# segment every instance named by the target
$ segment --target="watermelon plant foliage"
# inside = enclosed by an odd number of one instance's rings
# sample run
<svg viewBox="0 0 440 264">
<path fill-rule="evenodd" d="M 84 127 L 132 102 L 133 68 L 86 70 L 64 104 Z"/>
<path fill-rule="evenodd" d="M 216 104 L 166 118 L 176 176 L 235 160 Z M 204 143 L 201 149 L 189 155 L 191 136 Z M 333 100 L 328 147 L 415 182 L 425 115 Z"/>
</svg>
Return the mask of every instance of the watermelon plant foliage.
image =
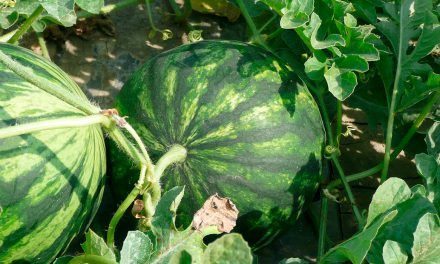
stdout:
<svg viewBox="0 0 440 264">
<path fill-rule="evenodd" d="M 437 139 L 440 131 L 440 123 L 436 122 L 430 129 L 426 137 L 426 141 L 428 149 L 427 154 L 423 153 L 416 156 L 416 164 L 419 172 L 425 181 L 424 185 L 419 184 L 410 188 L 404 180 L 397 178 L 390 178 L 377 188 L 369 207 L 366 225 L 359 233 L 329 250 L 320 260 L 319 263 L 344 263 L 348 262 L 356 264 L 360 264 L 365 262 L 386 264 L 391 263 L 401 264 L 412 263 L 436 263 L 440 261 L 438 242 L 440 238 L 440 227 L 439 208 L 436 200 L 439 193 L 437 182 L 439 178 L 438 169 L 440 164 L 438 143 Z"/>
<path fill-rule="evenodd" d="M 89 231 L 86 237 L 86 241 L 82 246 L 84 251 L 84 255 L 76 256 L 66 256 L 56 260 L 54 264 L 68 263 L 79 263 L 94 259 L 102 261 L 100 263 L 119 263 L 123 264 L 136 263 L 174 264 L 185 263 L 202 263 L 206 264 L 223 263 L 239 263 L 248 264 L 252 263 L 252 256 L 250 248 L 240 234 L 234 233 L 225 235 L 206 246 L 203 241 L 204 236 L 220 233 L 217 226 L 208 226 L 198 231 L 190 226 L 183 230 L 177 229 L 175 223 L 175 212 L 182 198 L 184 191 L 184 187 L 174 187 L 163 195 L 157 206 L 156 214 L 153 216 L 151 230 L 147 232 L 135 231 L 129 231 L 123 243 L 118 262 L 112 250 L 107 246 L 103 240 L 91 231 Z"/>
<path fill-rule="evenodd" d="M 186 185 L 188 195 L 183 198 L 179 220 L 186 225 L 190 222 L 194 213 L 212 193 L 218 193 L 223 196 L 231 197 L 241 212 L 237 229 L 244 232 L 246 238 L 254 242 L 279 231 L 289 219 L 296 220 L 303 208 L 312 199 L 321 177 L 321 155 L 324 138 L 322 124 L 317 106 L 305 86 L 283 62 L 262 49 L 254 46 L 232 41 L 200 41 L 165 52 L 153 58 L 140 68 L 124 86 L 117 98 L 116 106 L 122 115 L 129 115 L 131 123 L 146 143 L 154 160 L 161 156 L 172 144 L 180 144 L 189 151 L 184 162 L 165 171 L 161 181 L 166 191 L 177 185 Z M 114 152 L 111 157 L 114 192 L 125 191 L 121 187 L 133 173 L 130 164 Z"/>
<path fill-rule="evenodd" d="M 99 13 L 104 4 L 104 0 L 95 0 L 91 1 L 83 0 L 61 0 L 57 1 L 43 0 L 12 0 L 10 1 L 4 1 L 0 7 L 0 27 L 6 29 L 12 26 L 19 21 L 19 19 L 23 17 L 27 18 L 36 12 L 39 12 L 39 17 L 32 24 L 33 29 L 37 31 L 43 31 L 45 28 L 47 23 L 56 23 L 68 27 L 72 26 L 76 23 L 77 17 L 75 11 L 75 5 L 88 12 L 95 14 Z"/>
</svg>

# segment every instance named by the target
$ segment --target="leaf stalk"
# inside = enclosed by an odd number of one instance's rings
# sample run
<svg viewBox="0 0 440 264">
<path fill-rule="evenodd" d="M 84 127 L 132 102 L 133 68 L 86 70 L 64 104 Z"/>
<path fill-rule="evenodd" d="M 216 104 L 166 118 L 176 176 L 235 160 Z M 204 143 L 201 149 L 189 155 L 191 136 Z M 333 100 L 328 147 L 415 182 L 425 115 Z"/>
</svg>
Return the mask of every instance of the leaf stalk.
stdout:
<svg viewBox="0 0 440 264">
<path fill-rule="evenodd" d="M 14 35 L 6 42 L 13 44 L 14 44 L 28 31 L 32 24 L 33 23 L 37 20 L 40 15 L 44 10 L 44 9 L 40 4 L 33 12 L 25 21 L 21 26 L 18 31 L 16 31 Z"/>
</svg>

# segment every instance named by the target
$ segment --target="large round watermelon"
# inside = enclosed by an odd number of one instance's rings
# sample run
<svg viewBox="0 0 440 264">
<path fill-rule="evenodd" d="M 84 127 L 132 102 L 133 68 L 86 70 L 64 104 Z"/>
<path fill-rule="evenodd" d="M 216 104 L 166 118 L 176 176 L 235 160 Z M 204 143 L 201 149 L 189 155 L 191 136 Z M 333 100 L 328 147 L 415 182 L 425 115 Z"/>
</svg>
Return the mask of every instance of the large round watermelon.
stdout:
<svg viewBox="0 0 440 264">
<path fill-rule="evenodd" d="M 184 198 L 177 218 L 188 225 L 194 213 L 210 195 L 217 193 L 231 198 L 240 211 L 238 230 L 243 232 L 248 240 L 254 241 L 277 230 L 290 219 L 296 219 L 305 205 L 314 195 L 320 181 L 322 148 L 324 143 L 324 131 L 317 105 L 304 84 L 283 62 L 264 50 L 252 45 L 230 41 L 203 41 L 181 46 L 154 57 L 139 69 L 123 87 L 117 98 L 116 105 L 121 115 L 125 115 L 140 135 L 155 161 L 174 144 L 180 144 L 188 150 L 186 161 L 167 169 L 162 179 L 162 185 L 165 190 L 177 185 L 186 186 Z M 113 190 L 119 193 L 124 182 L 131 178 L 132 184 L 137 176 L 130 163 L 114 149 L 112 157 Z"/>
<path fill-rule="evenodd" d="M 48 130 L 0 139 L 0 263 L 50 263 L 90 221 L 97 208 L 101 196 L 106 165 L 105 148 L 102 131 L 98 124 L 85 127 Z M 20 124 L 71 117 L 82 117 L 88 114 L 43 91 L 22 78 L 0 63 L 0 129 Z M 87 99 L 76 84 L 60 69 L 52 63 L 22 48 L 6 44 L 0 44 L 0 50 L 11 57 L 17 62 L 31 69 L 33 75 L 40 77 L 63 90 L 65 94 L 73 94 L 88 103 Z"/>
</svg>

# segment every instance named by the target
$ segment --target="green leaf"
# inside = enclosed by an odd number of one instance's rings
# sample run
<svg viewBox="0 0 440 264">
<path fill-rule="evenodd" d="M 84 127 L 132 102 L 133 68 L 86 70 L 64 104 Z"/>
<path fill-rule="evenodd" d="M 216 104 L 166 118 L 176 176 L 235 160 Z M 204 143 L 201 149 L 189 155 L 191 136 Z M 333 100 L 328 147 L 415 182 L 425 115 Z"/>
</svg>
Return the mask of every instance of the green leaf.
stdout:
<svg viewBox="0 0 440 264">
<path fill-rule="evenodd" d="M 440 154 L 440 122 L 435 122 L 431 127 L 428 132 L 427 137 L 426 135 L 425 141 L 427 145 L 427 151 L 429 155 L 434 156 L 439 162 Z"/>
<path fill-rule="evenodd" d="M 335 59 L 335 64 L 336 64 L 338 68 L 350 71 L 364 72 L 368 71 L 369 67 L 368 62 L 363 58 L 359 56 L 355 55 L 347 55 L 349 56 L 345 56 Z"/>
<path fill-rule="evenodd" d="M 312 13 L 311 16 L 308 30 L 311 32 L 310 37 L 311 44 L 313 48 L 318 49 L 325 49 L 330 47 L 341 46 L 345 46 L 345 40 L 341 35 L 337 34 L 326 34 L 327 32 L 321 28 L 322 21 L 316 13 Z"/>
<path fill-rule="evenodd" d="M 368 61 L 375 61 L 379 60 L 379 50 L 375 47 L 374 43 L 376 39 L 374 34 L 371 33 L 374 27 L 370 25 L 363 25 L 355 27 L 344 26 L 344 37 L 346 45 L 338 48 L 345 56 L 351 55 L 355 55 L 360 57 Z"/>
<path fill-rule="evenodd" d="M 317 56 L 314 56 L 310 58 L 304 63 L 305 68 L 305 72 L 310 79 L 317 81 L 322 81 L 324 78 L 324 71 L 326 66 L 328 62 L 326 58 L 325 57 L 320 59 L 319 60 Z"/>
<path fill-rule="evenodd" d="M 81 8 L 86 11 L 93 14 L 98 14 L 103 6 L 104 4 L 104 0 L 75 0 L 76 4 Z"/>
<path fill-rule="evenodd" d="M 410 75 L 407 80 L 405 84 L 405 88 L 406 88 L 401 96 L 401 100 L 399 104 L 399 108 L 396 111 L 400 112 L 411 107 L 412 106 L 421 101 L 431 94 L 432 92 L 436 91 L 440 91 L 440 75 L 433 72 L 429 72 L 428 80 L 424 81 L 421 76 Z"/>
<path fill-rule="evenodd" d="M 153 245 L 150 239 L 147 235 L 140 231 L 129 231 L 126 238 L 123 243 L 121 254 L 120 264 L 127 264 L 146 263 L 150 263 L 150 256 L 152 253 Z"/>
<path fill-rule="evenodd" d="M 173 255 L 170 260 L 169 264 L 191 264 L 192 262 L 192 258 L 190 254 L 185 250 L 183 250 L 179 252 L 178 253 Z"/>
<path fill-rule="evenodd" d="M 73 26 L 76 22 L 76 15 L 74 11 L 74 0 L 44 0 L 40 2 L 43 7 L 46 11 L 48 15 L 43 15 L 43 17 L 47 17 L 47 19 L 52 21 L 57 22 L 66 27 Z"/>
<path fill-rule="evenodd" d="M 394 210 L 383 214 L 379 217 L 375 219 L 372 223 L 359 233 L 344 242 L 329 250 L 323 257 L 320 262 L 323 264 L 328 263 L 332 264 L 341 263 L 345 263 L 346 261 L 350 261 L 355 264 L 361 264 L 364 260 L 371 246 L 373 240 L 376 236 L 380 228 L 386 223 L 392 220 L 397 214 L 397 210 Z"/>
<path fill-rule="evenodd" d="M 440 28 L 438 25 L 438 18 L 433 13 L 432 0 L 404 0 L 394 3 L 396 4 L 388 3 L 385 7 L 385 11 L 390 15 L 388 19 L 383 18 L 376 26 L 385 36 L 389 41 L 399 62 L 395 81 L 400 93 L 397 101 L 400 102 L 400 96 L 402 96 L 402 88 L 410 75 L 421 76 L 417 72 L 422 66 L 429 70 L 429 65 L 419 64 L 419 60 L 423 58 L 430 53 L 437 44 L 440 37 Z M 415 47 L 409 44 L 415 42 Z M 399 105 L 398 110 L 403 108 Z M 407 101 L 406 105 L 411 105 Z"/>
<path fill-rule="evenodd" d="M 170 242 L 170 231 L 176 230 L 174 222 L 176 210 L 183 196 L 184 192 L 184 187 L 177 186 L 166 192 L 161 198 L 156 208 L 155 214 L 152 219 L 152 227 L 151 229 L 154 234 L 159 240 L 160 246 L 166 247 Z"/>
<path fill-rule="evenodd" d="M 417 227 L 416 231 L 414 233 L 414 244 L 411 251 L 413 257 L 412 264 L 431 263 L 440 263 L 440 223 L 438 215 L 429 213 L 423 216 L 420 220 Z"/>
<path fill-rule="evenodd" d="M 419 173 L 424 179 L 425 184 L 427 187 L 428 194 L 427 196 L 430 201 L 433 202 L 437 209 L 440 209 L 440 158 L 438 145 L 440 133 L 439 134 L 440 129 L 439 122 L 435 122 L 429 130 L 425 140 L 427 144 L 428 152 L 429 154 L 422 153 L 415 156 L 416 167 Z"/>
<path fill-rule="evenodd" d="M 328 85 L 329 90 L 338 100 L 343 101 L 349 97 L 353 92 L 357 84 L 357 80 L 356 75 L 352 72 L 339 69 L 334 63 L 329 70 L 325 72 L 324 76 Z"/>
<path fill-rule="evenodd" d="M 247 243 L 243 239 L 241 235 L 234 233 L 232 234 L 228 234 L 223 236 L 207 246 L 206 251 L 205 249 L 201 263 L 212 264 L 227 264 L 231 263 L 250 264 L 252 263 L 252 257 L 251 250 Z"/>
<path fill-rule="evenodd" d="M 378 188 L 374 194 L 371 202 L 369 207 L 366 226 L 367 226 L 377 217 L 396 206 L 397 204 L 409 199 L 411 195 L 411 191 L 405 181 L 399 178 L 392 177 L 387 180 L 382 184 Z"/>
<path fill-rule="evenodd" d="M 209 227 L 199 231 L 194 230 L 190 227 L 182 231 L 176 229 L 174 221 L 177 208 L 184 194 L 184 187 L 174 187 L 162 196 L 156 208 L 156 211 L 152 220 L 152 227 L 149 235 L 156 240 L 153 241 L 154 247 L 151 257 L 152 262 L 168 264 L 170 262 L 174 255 L 178 254 L 182 255 L 183 250 L 190 254 L 192 259 L 195 263 L 200 262 L 205 246 L 203 239 L 206 235 L 219 233 L 216 227 Z"/>
<path fill-rule="evenodd" d="M 19 17 L 18 12 L 12 10 L 4 9 L 0 9 L 0 27 L 4 29 L 7 29 L 16 23 Z"/>
<path fill-rule="evenodd" d="M 314 0 L 302 0 L 304 1 L 296 0 L 290 0 L 285 8 L 282 9 L 282 13 L 285 14 L 281 17 L 280 24 L 281 28 L 288 29 L 293 29 L 305 25 L 309 20 L 310 15 L 313 11 L 314 7 Z"/>
<path fill-rule="evenodd" d="M 399 243 L 396 242 L 391 240 L 387 240 L 383 248 L 383 255 L 384 263 L 387 264 L 406 264 L 408 258 L 407 254 L 403 251 Z"/>
<path fill-rule="evenodd" d="M 111 248 L 108 247 L 104 240 L 90 229 L 89 229 L 85 236 L 86 240 L 81 246 L 85 254 L 89 254 L 94 255 L 103 256 L 116 261 L 116 257 L 114 253 Z"/>
<path fill-rule="evenodd" d="M 396 205 L 394 210 L 397 210 L 397 214 L 392 220 L 381 227 L 380 231 L 373 241 L 370 251 L 368 252 L 367 259 L 370 263 L 380 264 L 384 263 L 382 256 L 384 244 L 388 240 L 397 241 L 405 252 L 410 252 L 413 241 L 413 235 L 412 235 L 416 228 L 419 220 L 425 213 L 435 213 L 436 209 L 428 199 L 417 194 L 414 194 L 411 198 Z"/>
</svg>

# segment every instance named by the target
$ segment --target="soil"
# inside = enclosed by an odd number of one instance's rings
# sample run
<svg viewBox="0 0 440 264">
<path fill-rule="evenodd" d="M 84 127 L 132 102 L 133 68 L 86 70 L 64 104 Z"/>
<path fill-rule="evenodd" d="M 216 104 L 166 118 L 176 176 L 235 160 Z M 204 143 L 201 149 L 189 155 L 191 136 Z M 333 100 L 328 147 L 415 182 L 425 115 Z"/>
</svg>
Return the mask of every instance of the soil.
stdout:
<svg viewBox="0 0 440 264">
<path fill-rule="evenodd" d="M 165 1 L 155 1 L 153 5 L 154 24 L 161 29 L 171 29 L 174 38 L 163 41 L 159 32 L 154 38 L 149 38 L 149 33 L 152 29 L 143 6 L 137 5 L 112 13 L 108 16 L 93 17 L 81 22 L 74 29 L 51 28 L 44 33 L 52 60 L 71 76 L 90 97 L 95 102 L 103 108 L 111 108 L 115 97 L 124 83 L 136 68 L 156 54 L 188 42 L 189 24 L 193 29 L 203 30 L 202 35 L 204 39 L 226 39 L 247 41 L 247 26 L 242 17 L 232 24 L 225 18 L 192 12 L 187 24 L 175 23 L 169 7 Z M 341 163 L 347 174 L 358 172 L 373 167 L 382 161 L 384 151 L 383 134 L 380 128 L 374 131 L 368 127 L 366 118 L 362 110 L 345 107 L 343 122 L 345 127 L 349 125 L 355 128 L 352 137 L 341 139 Z M 286 232 L 268 246 L 256 252 L 260 263 L 278 263 L 282 258 L 298 257 L 311 261 L 316 260 L 318 230 L 319 202 L 315 202 L 305 214 Z M 329 239 L 336 243 L 352 235 L 357 230 L 350 206 L 345 202 L 338 204 L 331 201 L 328 224 Z M 365 180 L 352 184 L 354 193 L 360 207 L 366 209 L 378 184 L 378 174 Z M 406 179 L 413 183 L 419 181 L 412 158 L 401 154 L 396 161 L 391 164 L 391 176 L 411 175 Z M 29 34 L 24 41 L 24 45 L 40 52 L 35 36 Z"/>
</svg>

